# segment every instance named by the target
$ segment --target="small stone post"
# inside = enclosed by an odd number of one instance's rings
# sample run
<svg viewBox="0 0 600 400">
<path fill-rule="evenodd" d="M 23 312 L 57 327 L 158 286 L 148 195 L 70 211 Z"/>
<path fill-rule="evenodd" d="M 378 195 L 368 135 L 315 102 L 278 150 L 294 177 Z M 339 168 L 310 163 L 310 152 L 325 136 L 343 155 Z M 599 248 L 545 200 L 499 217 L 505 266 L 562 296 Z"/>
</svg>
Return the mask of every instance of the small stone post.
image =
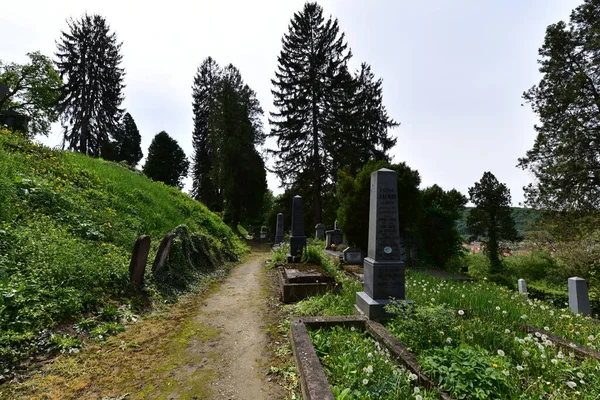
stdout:
<svg viewBox="0 0 600 400">
<path fill-rule="evenodd" d="M 527 290 L 526 281 L 523 279 L 518 279 L 518 289 L 519 293 L 523 294 L 527 294 Z"/>
<path fill-rule="evenodd" d="M 304 229 L 303 210 L 303 201 L 302 197 L 297 195 L 293 198 L 292 211 L 292 226 L 290 240 L 290 254 L 288 254 L 288 263 L 297 263 L 301 260 L 303 251 L 307 244 L 307 240 Z"/>
<path fill-rule="evenodd" d="M 322 239 L 321 240 L 325 238 L 325 225 L 321 223 L 320 223 L 315 226 L 316 232 L 315 236 L 317 240 L 318 239 Z"/>
<path fill-rule="evenodd" d="M 591 311 L 588 292 L 587 284 L 584 278 L 577 277 L 572 277 L 568 279 L 569 306 L 572 312 L 576 314 L 582 314 L 585 316 L 591 315 Z"/>
<path fill-rule="evenodd" d="M 401 258 L 401 242 L 399 233 L 397 175 L 395 171 L 387 169 L 381 169 L 371 174 L 370 208 L 369 217 L 368 254 L 364 261 L 364 292 L 357 292 L 355 310 L 371 319 L 380 319 L 389 317 L 383 307 L 393 298 L 401 300 L 405 299 L 405 266 Z"/>
<path fill-rule="evenodd" d="M 275 240 L 275 244 L 283 243 L 284 239 L 284 217 L 283 213 L 278 213 L 277 216 L 276 229 Z"/>
<path fill-rule="evenodd" d="M 135 243 L 129 268 L 130 276 L 130 281 L 133 287 L 137 288 L 143 285 L 145 270 L 146 265 L 150 248 L 150 236 L 142 235 L 137 238 Z"/>
</svg>

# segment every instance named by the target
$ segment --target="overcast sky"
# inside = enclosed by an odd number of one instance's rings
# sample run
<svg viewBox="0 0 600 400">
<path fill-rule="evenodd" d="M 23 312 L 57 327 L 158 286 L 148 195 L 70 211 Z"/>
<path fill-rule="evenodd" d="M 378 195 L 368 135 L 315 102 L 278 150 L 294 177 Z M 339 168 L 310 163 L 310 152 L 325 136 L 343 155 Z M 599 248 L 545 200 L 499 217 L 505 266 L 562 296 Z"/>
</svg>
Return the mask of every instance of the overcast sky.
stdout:
<svg viewBox="0 0 600 400">
<path fill-rule="evenodd" d="M 522 92 L 539 81 L 537 58 L 548 25 L 568 18 L 571 10 L 583 2 L 571 0 L 516 0 L 494 1 L 472 0 L 320 0 L 326 16 L 336 17 L 352 51 L 351 69 L 357 69 L 361 62 L 368 62 L 376 76 L 383 78 L 384 102 L 390 115 L 402 124 L 392 132 L 399 139 L 392 153 L 394 162 L 405 162 L 420 173 L 423 187 L 437 184 L 447 190 L 454 188 L 464 193 L 488 170 L 510 188 L 514 206 L 523 201 L 523 186 L 530 182 L 530 174 L 515 167 L 518 159 L 533 145 L 535 116 L 527 104 L 523 107 Z M 283 36 L 294 13 L 302 9 L 304 0 L 208 1 L 204 0 L 156 2 L 120 0 L 89 1 L 79 0 L 6 0 L 0 8 L 0 59 L 6 62 L 26 62 L 26 52 L 38 51 L 53 57 L 61 29 L 65 31 L 67 17 L 79 18 L 84 12 L 102 14 L 122 42 L 123 66 L 126 72 L 124 106 L 134 118 L 142 135 L 142 148 L 145 154 L 154 135 L 163 129 L 175 138 L 191 158 L 192 152 L 192 125 L 191 86 L 197 67 L 209 55 L 222 65 L 232 63 L 240 70 L 243 78 L 255 92 L 265 112 L 265 127 L 268 131 L 267 115 L 272 106 L 271 85 Z M 55 126 L 52 134 L 43 142 L 52 146 L 60 144 L 60 126 Z M 275 177 L 269 176 L 269 187 L 276 193 L 282 192 Z"/>
</svg>

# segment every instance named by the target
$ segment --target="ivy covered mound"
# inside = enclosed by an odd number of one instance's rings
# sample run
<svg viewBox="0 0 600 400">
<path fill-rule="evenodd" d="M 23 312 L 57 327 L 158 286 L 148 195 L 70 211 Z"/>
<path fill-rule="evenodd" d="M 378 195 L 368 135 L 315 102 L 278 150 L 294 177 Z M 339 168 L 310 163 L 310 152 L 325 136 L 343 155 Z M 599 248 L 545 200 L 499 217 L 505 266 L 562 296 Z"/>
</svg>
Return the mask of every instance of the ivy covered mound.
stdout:
<svg viewBox="0 0 600 400">
<path fill-rule="evenodd" d="M 0 128 L 0 365 L 15 365 L 35 353 L 72 350 L 81 344 L 77 337 L 49 331 L 60 325 L 63 331 L 77 330 L 97 339 L 122 329 L 122 318 L 130 318 L 149 300 L 164 299 L 188 290 L 199 277 L 212 274 L 229 261 L 233 261 L 247 249 L 220 219 L 203 205 L 176 189 L 150 180 L 138 172 L 125 166 L 70 152 L 50 150 L 4 128 Z M 152 238 L 151 262 L 162 236 L 173 231 L 176 237 L 169 262 L 158 276 L 153 276 L 147 267 L 146 285 L 141 293 L 129 288 L 129 266 L 132 248 L 137 236 L 144 233 Z"/>
</svg>

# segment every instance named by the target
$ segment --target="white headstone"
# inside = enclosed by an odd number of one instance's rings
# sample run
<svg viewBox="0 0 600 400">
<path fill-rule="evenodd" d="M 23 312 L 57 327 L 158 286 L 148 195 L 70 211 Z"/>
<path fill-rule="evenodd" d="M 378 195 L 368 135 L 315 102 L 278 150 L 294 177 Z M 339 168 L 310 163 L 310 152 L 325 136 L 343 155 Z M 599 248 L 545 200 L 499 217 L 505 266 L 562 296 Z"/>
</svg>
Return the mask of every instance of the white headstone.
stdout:
<svg viewBox="0 0 600 400">
<path fill-rule="evenodd" d="M 518 279 L 518 289 L 519 293 L 523 294 L 527 294 L 527 290 L 526 281 L 523 279 Z"/>
</svg>

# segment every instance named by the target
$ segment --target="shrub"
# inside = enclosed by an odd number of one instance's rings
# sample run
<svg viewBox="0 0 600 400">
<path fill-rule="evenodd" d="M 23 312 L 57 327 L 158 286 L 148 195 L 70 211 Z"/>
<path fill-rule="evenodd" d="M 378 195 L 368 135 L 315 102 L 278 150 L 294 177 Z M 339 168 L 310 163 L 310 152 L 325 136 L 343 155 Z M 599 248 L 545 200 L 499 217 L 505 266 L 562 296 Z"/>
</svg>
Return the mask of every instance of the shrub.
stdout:
<svg viewBox="0 0 600 400">
<path fill-rule="evenodd" d="M 516 281 L 516 280 L 521 278 L 530 281 L 536 281 L 548 278 L 554 279 L 557 274 L 559 267 L 556 260 L 546 251 L 541 251 L 537 250 L 526 254 L 519 254 L 504 258 L 505 269 L 505 273 Z"/>
</svg>

